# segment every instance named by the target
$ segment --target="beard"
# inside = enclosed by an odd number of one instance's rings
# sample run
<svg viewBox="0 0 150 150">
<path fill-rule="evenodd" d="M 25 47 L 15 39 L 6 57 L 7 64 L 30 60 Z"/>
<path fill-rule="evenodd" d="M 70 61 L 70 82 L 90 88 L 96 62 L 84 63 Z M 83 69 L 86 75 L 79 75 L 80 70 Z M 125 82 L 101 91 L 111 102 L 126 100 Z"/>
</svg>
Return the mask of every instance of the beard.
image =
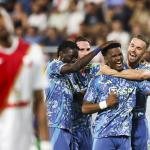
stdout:
<svg viewBox="0 0 150 150">
<path fill-rule="evenodd" d="M 0 44 L 4 44 L 5 42 L 6 45 L 9 44 L 10 40 L 10 33 L 4 28 L 0 28 Z"/>
</svg>

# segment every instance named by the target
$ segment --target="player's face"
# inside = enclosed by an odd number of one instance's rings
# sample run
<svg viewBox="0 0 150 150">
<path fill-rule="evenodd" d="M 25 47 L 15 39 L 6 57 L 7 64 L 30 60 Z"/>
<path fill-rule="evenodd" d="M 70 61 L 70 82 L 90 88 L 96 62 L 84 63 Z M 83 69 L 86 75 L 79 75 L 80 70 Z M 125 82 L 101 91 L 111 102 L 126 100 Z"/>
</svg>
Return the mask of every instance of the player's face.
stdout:
<svg viewBox="0 0 150 150">
<path fill-rule="evenodd" d="M 120 48 L 113 48 L 109 50 L 108 51 L 106 55 L 106 60 L 108 64 L 110 67 L 111 68 L 116 70 L 119 71 L 123 70 L 123 56 L 121 51 Z"/>
<path fill-rule="evenodd" d="M 3 41 L 7 39 L 9 34 L 9 33 L 6 28 L 5 23 L 5 22 L 2 16 L 0 14 L 0 41 L 3 40 Z"/>
<path fill-rule="evenodd" d="M 90 52 L 90 45 L 88 41 L 80 41 L 76 43 L 79 48 L 78 55 L 79 58 L 81 58 L 86 55 Z"/>
<path fill-rule="evenodd" d="M 71 49 L 67 49 L 62 55 L 61 58 L 62 56 L 62 61 L 66 63 L 71 63 L 75 62 L 78 57 L 78 51 L 76 50 Z"/>
<path fill-rule="evenodd" d="M 128 49 L 128 53 L 127 58 L 128 56 L 128 62 L 130 63 L 134 63 L 134 64 L 138 63 L 141 59 L 146 49 L 146 43 L 140 39 L 134 38 L 133 38 L 130 43 Z"/>
</svg>

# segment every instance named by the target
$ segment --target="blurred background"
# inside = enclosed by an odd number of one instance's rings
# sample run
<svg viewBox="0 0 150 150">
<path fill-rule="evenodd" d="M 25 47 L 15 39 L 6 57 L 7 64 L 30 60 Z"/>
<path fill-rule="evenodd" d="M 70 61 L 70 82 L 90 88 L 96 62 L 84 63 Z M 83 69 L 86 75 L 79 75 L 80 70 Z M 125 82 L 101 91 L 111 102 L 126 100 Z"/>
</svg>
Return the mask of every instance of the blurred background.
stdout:
<svg viewBox="0 0 150 150">
<path fill-rule="evenodd" d="M 57 47 L 63 40 L 68 39 L 73 40 L 79 35 L 86 36 L 92 42 L 92 46 L 96 45 L 100 45 L 107 40 L 118 40 L 122 45 L 122 50 L 125 57 L 129 41 L 133 34 L 142 34 L 150 38 L 150 0 L 0 0 L 1 6 L 5 5 L 11 16 L 13 20 L 15 28 L 15 34 L 20 37 L 31 43 L 36 43 L 40 44 L 43 48 L 43 50 L 46 54 L 48 60 L 54 58 Z"/>
</svg>

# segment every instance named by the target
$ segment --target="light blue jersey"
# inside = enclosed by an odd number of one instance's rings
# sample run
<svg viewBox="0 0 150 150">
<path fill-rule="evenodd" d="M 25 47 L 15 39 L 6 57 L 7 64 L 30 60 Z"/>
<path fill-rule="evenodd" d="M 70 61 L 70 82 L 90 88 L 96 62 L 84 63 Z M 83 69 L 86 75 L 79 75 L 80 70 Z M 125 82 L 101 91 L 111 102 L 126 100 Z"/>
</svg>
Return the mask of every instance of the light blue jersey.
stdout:
<svg viewBox="0 0 150 150">
<path fill-rule="evenodd" d="M 93 141 L 91 131 L 91 115 L 83 114 L 81 109 L 82 105 L 79 103 L 77 99 L 75 99 L 73 105 L 74 112 L 73 127 L 73 134 L 74 138 L 73 143 L 73 150 L 90 150 L 92 149 L 92 145 Z M 86 67 L 79 72 L 74 74 L 74 79 L 78 82 L 76 82 L 81 90 L 86 90 L 90 81 L 96 74 L 100 69 L 100 64 L 96 63 L 93 63 L 86 66 Z"/>
<path fill-rule="evenodd" d="M 79 72 L 74 74 L 74 78 L 76 81 L 76 82 L 81 90 L 83 89 L 86 90 L 91 79 L 96 75 L 99 70 L 100 72 L 100 64 L 98 63 L 92 63 L 88 65 L 79 73 Z M 88 129 L 88 131 L 91 127 L 91 115 L 87 115 L 82 113 L 81 108 L 82 107 L 81 104 L 80 105 L 76 99 L 73 104 L 74 111 L 73 126 L 73 130 L 79 130 L 77 129 L 84 130 Z"/>
<path fill-rule="evenodd" d="M 46 99 L 48 118 L 48 123 L 49 127 L 55 127 L 69 130 L 71 133 L 72 129 L 72 119 L 73 119 L 72 115 L 73 113 L 72 108 L 73 98 L 73 94 L 76 88 L 77 87 L 73 87 L 74 84 L 71 84 L 71 81 L 73 77 L 71 73 L 69 74 L 62 75 L 60 72 L 61 71 L 61 67 L 65 64 L 61 61 L 57 60 L 54 60 L 48 64 L 47 69 L 48 83 L 48 87 L 45 91 L 46 95 Z"/>
<path fill-rule="evenodd" d="M 136 105 L 133 111 L 135 112 L 135 114 L 136 115 L 136 113 L 144 113 L 142 114 L 145 115 L 146 110 L 147 96 L 148 95 L 144 95 L 140 90 L 138 90 L 136 96 Z M 142 62 L 144 63 L 140 63 L 133 68 L 134 69 L 145 69 L 150 71 L 150 64 L 146 62 Z M 137 117 L 139 116 L 135 116 L 136 117 Z"/>
<path fill-rule="evenodd" d="M 148 148 L 147 144 L 148 142 L 148 129 L 147 120 L 145 115 L 146 109 L 147 99 L 147 95 L 144 95 L 141 90 L 137 90 L 136 95 L 136 105 L 134 109 L 133 110 L 132 128 L 132 132 L 131 141 L 132 149 L 135 150 L 147 150 Z M 150 71 L 150 63 L 144 62 L 136 65 L 133 69 L 145 69 Z"/>
<path fill-rule="evenodd" d="M 107 99 L 109 93 L 112 91 L 116 92 L 118 97 L 119 104 L 116 106 L 112 108 L 108 108 L 98 113 L 95 123 L 94 132 L 94 138 L 100 138 L 114 136 L 131 136 L 132 120 L 132 110 L 135 105 L 136 101 L 136 90 L 139 89 L 145 94 L 147 94 L 150 90 L 150 83 L 146 81 L 140 82 L 135 82 L 120 78 L 118 78 L 106 75 L 100 75 L 92 79 L 92 80 L 89 85 L 87 91 L 85 95 L 84 100 L 86 100 L 93 103 L 98 103 Z"/>
</svg>

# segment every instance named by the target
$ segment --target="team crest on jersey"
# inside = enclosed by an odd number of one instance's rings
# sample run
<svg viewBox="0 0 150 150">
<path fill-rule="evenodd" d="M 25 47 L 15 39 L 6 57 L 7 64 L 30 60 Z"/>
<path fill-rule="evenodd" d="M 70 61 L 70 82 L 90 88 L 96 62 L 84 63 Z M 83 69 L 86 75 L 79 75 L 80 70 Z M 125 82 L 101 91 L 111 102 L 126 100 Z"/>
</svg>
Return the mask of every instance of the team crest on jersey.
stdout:
<svg viewBox="0 0 150 150">
<path fill-rule="evenodd" d="M 126 95 L 132 93 L 133 89 L 132 88 L 122 87 L 118 87 L 120 88 L 113 86 L 115 87 L 110 87 L 109 89 L 109 93 L 112 92 L 118 95 Z"/>
</svg>

